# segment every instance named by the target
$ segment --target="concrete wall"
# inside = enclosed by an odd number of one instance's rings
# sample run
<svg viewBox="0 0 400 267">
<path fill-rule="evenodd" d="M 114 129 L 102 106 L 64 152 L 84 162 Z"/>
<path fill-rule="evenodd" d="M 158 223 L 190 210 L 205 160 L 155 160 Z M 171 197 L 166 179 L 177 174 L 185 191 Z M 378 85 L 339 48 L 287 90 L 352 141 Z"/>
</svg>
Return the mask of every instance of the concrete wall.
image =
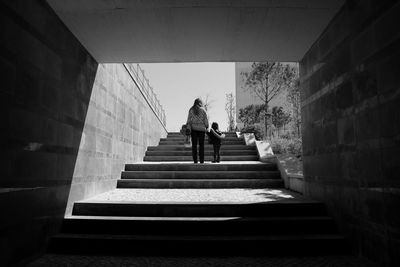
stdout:
<svg viewBox="0 0 400 267">
<path fill-rule="evenodd" d="M 365 256 L 385 264 L 399 266 L 400 238 L 400 179 L 400 70 L 399 66 L 400 58 L 400 3 L 396 1 L 362 1 L 348 1 L 304 57 L 300 63 L 303 127 L 304 172 L 306 195 L 325 201 L 345 232 L 349 236 L 356 251 Z"/>
<path fill-rule="evenodd" d="M 99 65 L 80 43 L 73 36 L 43 0 L 24 1 L 20 0 L 0 2 L 0 83 L 1 144 L 0 163 L 1 174 L 0 181 L 0 265 L 5 266 L 28 258 L 44 251 L 47 238 L 58 231 L 60 223 L 65 214 L 71 185 L 76 199 L 111 188 L 124 161 L 141 159 L 145 145 L 155 141 L 161 133 L 159 123 L 153 118 L 141 95 L 134 89 L 130 89 L 133 83 L 128 78 L 121 65 L 105 66 Z M 125 73 L 121 79 L 115 77 L 118 73 Z M 116 127 L 111 130 L 109 123 Z M 104 172 L 104 176 L 100 173 L 99 168 Z M 85 127 L 85 118 L 88 123 Z"/>
<path fill-rule="evenodd" d="M 146 101 L 139 89 L 123 64 L 100 64 L 98 68 L 79 149 L 78 156 L 73 177 L 71 191 L 66 212 L 67 215 L 71 213 L 73 202 L 116 188 L 116 181 L 120 176 L 125 164 L 134 162 L 142 161 L 148 145 L 157 145 L 161 137 L 166 137 L 167 132 Z"/>
</svg>

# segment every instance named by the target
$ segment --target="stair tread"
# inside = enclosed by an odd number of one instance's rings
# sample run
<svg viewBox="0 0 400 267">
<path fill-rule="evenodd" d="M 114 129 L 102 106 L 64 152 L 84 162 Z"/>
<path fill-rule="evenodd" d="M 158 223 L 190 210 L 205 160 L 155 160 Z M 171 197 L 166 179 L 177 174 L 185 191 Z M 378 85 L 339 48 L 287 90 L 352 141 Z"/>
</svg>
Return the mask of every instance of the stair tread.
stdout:
<svg viewBox="0 0 400 267">
<path fill-rule="evenodd" d="M 244 143 L 242 144 L 236 144 L 234 145 L 230 144 L 226 144 L 222 146 L 221 147 L 221 151 L 226 151 L 233 150 L 238 149 L 236 150 L 243 149 L 250 150 L 254 150 L 257 148 L 254 146 L 248 146 Z M 182 145 L 176 144 L 166 144 L 161 146 L 148 146 L 148 149 L 152 150 L 157 148 L 158 149 L 174 149 L 178 148 L 183 149 L 187 149 L 189 152 L 191 149 L 191 147 L 186 147 Z M 205 144 L 205 150 L 208 150 L 213 151 L 213 147 L 214 146 Z"/>
<path fill-rule="evenodd" d="M 216 164 L 206 163 L 203 165 L 199 164 L 194 166 L 207 166 L 205 165 L 212 166 L 218 166 L 223 167 L 221 166 L 241 165 L 245 166 L 264 165 L 277 165 L 274 163 L 265 163 L 257 160 L 255 161 L 237 161 L 225 162 Z M 162 165 L 160 166 L 167 165 L 194 165 L 193 163 L 183 162 L 137 162 L 133 163 L 129 163 L 125 165 Z"/>
<path fill-rule="evenodd" d="M 244 153 L 244 152 L 248 153 L 252 152 L 256 152 L 256 150 L 250 150 L 234 149 L 231 149 L 227 150 L 223 150 L 219 152 L 224 153 L 237 153 L 239 152 Z M 151 150 L 152 153 L 168 153 L 166 152 L 175 153 L 181 153 L 192 152 L 191 148 L 190 150 L 188 149 L 187 151 L 183 151 L 167 150 Z M 214 150 L 210 149 L 205 149 L 204 152 L 214 152 Z M 147 152 L 149 152 L 148 150 Z"/>
<path fill-rule="evenodd" d="M 75 203 L 103 202 L 105 201 L 127 203 L 160 203 L 164 204 L 169 202 L 172 203 L 180 203 L 185 204 L 196 203 L 207 204 L 211 203 L 218 204 L 223 204 L 227 203 L 236 204 L 262 203 L 266 204 L 279 203 L 320 203 L 322 202 L 305 199 L 299 194 L 283 189 L 270 189 L 266 188 L 262 189 L 242 189 L 238 188 L 218 189 L 205 189 L 201 188 L 197 189 L 146 189 L 138 188 L 136 189 L 116 189 L 93 197 L 85 200 L 78 201 Z"/>
<path fill-rule="evenodd" d="M 225 155 L 220 157 L 223 162 L 223 160 L 222 158 L 226 159 L 227 158 L 235 158 L 239 159 L 236 161 L 241 161 L 242 158 L 250 158 L 254 161 L 258 159 L 258 156 L 254 155 Z M 192 161 L 192 155 L 186 155 L 188 156 L 183 155 L 165 156 L 155 156 L 151 155 L 153 156 L 146 156 L 144 157 L 162 158 L 168 157 L 175 158 L 190 158 Z M 209 158 L 212 159 L 212 155 L 205 155 L 205 158 Z M 248 161 L 250 160 L 245 160 Z"/>
<path fill-rule="evenodd" d="M 227 217 L 163 217 L 129 216 L 124 217 L 122 216 L 93 216 L 75 215 L 71 215 L 64 218 L 64 220 L 94 220 L 99 221 L 103 220 L 118 221 L 172 221 L 186 222 L 184 221 L 213 222 L 221 222 L 234 220 L 235 221 L 280 221 L 284 220 L 288 221 L 311 220 L 332 220 L 332 218 L 328 216 L 305 216 L 283 217 Z"/>
<path fill-rule="evenodd" d="M 188 151 L 177 151 L 157 150 L 152 150 L 150 151 L 146 151 L 146 156 L 165 156 L 163 155 L 172 156 L 191 156 L 191 151 L 187 150 Z M 223 150 L 225 151 L 221 151 L 220 155 L 223 156 L 230 156 L 249 155 L 253 155 L 257 154 L 257 150 Z M 204 155 L 209 155 L 207 156 L 213 155 L 213 151 L 211 150 L 206 150 Z"/>
<path fill-rule="evenodd" d="M 185 137 L 181 136 L 183 135 L 178 136 L 172 135 L 165 138 L 160 138 L 160 141 L 171 140 L 185 140 Z M 225 139 L 223 140 L 246 140 L 242 137 L 239 137 L 235 136 L 225 135 Z M 208 139 L 206 136 L 205 141 L 205 143 L 208 144 Z"/>
<path fill-rule="evenodd" d="M 176 241 L 195 240 L 208 240 L 213 241 L 218 240 L 222 241 L 239 240 L 257 241 L 258 240 L 262 241 L 287 240 L 324 240 L 328 239 L 345 240 L 344 236 L 339 234 L 324 234 L 288 235 L 232 235 L 187 235 L 124 235 L 102 234 L 87 234 L 65 233 L 61 233 L 54 236 L 57 238 L 88 239 L 116 239 L 123 240 L 121 239 L 134 240 L 134 239 L 141 240 L 166 240 Z"/>
<path fill-rule="evenodd" d="M 278 189 L 283 187 L 284 183 L 282 179 L 273 178 L 269 179 L 263 178 L 258 179 L 224 178 L 221 179 L 217 178 L 204 179 L 188 178 L 149 178 L 130 179 L 125 178 L 117 181 L 117 188 L 136 188 L 181 189 L 185 188 L 190 189 L 198 189 L 202 188 L 213 189 L 244 188 L 253 189 L 274 188 Z"/>
<path fill-rule="evenodd" d="M 232 169 L 241 170 L 248 170 L 255 169 L 259 170 L 259 169 L 264 167 L 267 169 L 273 167 L 277 167 L 276 163 L 264 163 L 257 161 L 245 161 L 241 162 L 239 161 L 223 162 L 215 164 L 207 162 L 203 164 L 194 164 L 193 162 L 183 161 L 155 162 L 157 161 L 151 162 L 143 162 L 139 162 L 135 163 L 125 164 L 125 169 L 132 168 L 144 167 L 150 170 L 149 167 L 154 167 L 153 171 L 154 170 L 167 168 L 168 169 L 176 168 L 196 170 L 214 170 L 212 171 L 220 170 L 224 170 L 231 171 Z"/>
<path fill-rule="evenodd" d="M 275 205 L 280 204 L 278 205 L 303 204 L 322 204 L 321 202 L 315 201 L 304 201 L 282 200 L 266 202 L 256 202 L 258 203 L 240 201 L 236 202 L 228 201 L 220 201 L 216 202 L 208 201 L 201 202 L 201 201 L 197 202 L 189 201 L 122 201 L 100 200 L 95 200 L 90 201 L 86 200 L 87 201 L 76 201 L 75 204 L 99 204 L 122 205 L 160 205 L 158 206 L 167 205 L 173 205 L 196 206 L 205 205 L 214 206 L 221 205 L 225 206 L 229 205 L 233 206 L 246 205 L 246 206 L 251 205 Z"/>
<path fill-rule="evenodd" d="M 215 170 L 205 170 L 185 171 L 172 171 L 156 170 L 153 170 L 149 171 L 124 171 L 122 172 L 131 173 L 168 173 L 187 174 L 197 173 L 208 174 L 221 173 L 240 174 L 246 173 L 251 174 L 262 173 L 266 174 L 273 173 L 279 173 L 279 171 L 270 171 L 266 170 L 258 171 L 245 170 L 241 171 L 235 171 Z"/>
<path fill-rule="evenodd" d="M 149 178 L 124 178 L 117 181 L 151 181 L 155 182 L 176 181 L 191 181 L 195 182 L 208 181 L 222 182 L 227 181 L 225 182 L 232 181 L 238 182 L 241 181 L 243 182 L 248 181 L 250 182 L 255 181 L 281 181 L 281 179 L 267 178 L 199 178 Z"/>
<path fill-rule="evenodd" d="M 257 179 L 270 178 L 281 179 L 280 172 L 276 170 L 244 171 L 236 171 L 214 170 L 189 170 L 185 171 L 175 170 L 167 171 L 169 170 L 157 170 L 139 171 L 135 170 L 131 171 L 129 170 L 127 171 L 122 171 L 121 175 L 122 179 L 145 178 L 151 178 L 158 179 L 156 178 L 187 179 L 193 178 L 202 179 L 207 179 L 218 178 L 222 179 L 226 178 L 237 179 L 243 179 L 250 178 Z"/>
<path fill-rule="evenodd" d="M 193 161 L 193 159 L 191 155 L 187 155 L 189 156 L 145 156 L 143 160 L 147 161 L 150 159 L 156 161 L 171 161 L 169 162 L 178 161 Z M 225 155 L 220 157 L 222 162 L 233 160 L 234 161 L 241 161 L 241 160 L 245 161 L 252 160 L 256 160 L 259 158 L 258 155 L 241 155 L 231 156 Z M 213 159 L 211 155 L 205 155 L 205 161 L 210 161 Z"/>
</svg>

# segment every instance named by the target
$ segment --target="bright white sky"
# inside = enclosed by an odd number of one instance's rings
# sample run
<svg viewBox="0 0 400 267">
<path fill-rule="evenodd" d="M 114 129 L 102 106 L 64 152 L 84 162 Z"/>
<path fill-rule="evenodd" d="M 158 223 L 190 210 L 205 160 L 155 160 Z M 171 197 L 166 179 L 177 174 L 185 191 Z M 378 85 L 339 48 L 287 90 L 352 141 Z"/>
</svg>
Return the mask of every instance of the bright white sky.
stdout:
<svg viewBox="0 0 400 267">
<path fill-rule="evenodd" d="M 167 121 L 167 128 L 169 132 L 177 132 L 186 121 L 189 108 L 193 105 L 194 100 L 198 97 L 203 99 L 209 94 L 209 99 L 213 100 L 209 111 L 210 119 L 210 123 L 216 121 L 219 125 L 220 130 L 225 131 L 227 128 L 227 114 L 225 110 L 225 106 L 226 94 L 231 93 L 235 94 L 235 63 L 147 63 L 140 65 L 158 97 L 166 113 Z"/>
</svg>

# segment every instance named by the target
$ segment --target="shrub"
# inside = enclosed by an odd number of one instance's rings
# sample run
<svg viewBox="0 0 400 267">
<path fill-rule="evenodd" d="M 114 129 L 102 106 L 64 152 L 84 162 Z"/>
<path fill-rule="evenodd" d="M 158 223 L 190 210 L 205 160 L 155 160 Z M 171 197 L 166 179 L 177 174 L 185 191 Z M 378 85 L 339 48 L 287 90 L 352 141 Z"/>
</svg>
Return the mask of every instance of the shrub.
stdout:
<svg viewBox="0 0 400 267">
<path fill-rule="evenodd" d="M 262 132 L 260 128 L 260 126 L 256 125 L 250 125 L 241 129 L 241 134 L 246 133 L 254 133 L 256 140 L 261 140 L 262 138 Z"/>
<path fill-rule="evenodd" d="M 301 138 L 295 137 L 291 137 L 287 138 L 286 136 L 282 137 L 272 137 L 271 140 L 271 146 L 275 154 L 283 154 L 287 153 L 290 154 L 301 155 L 302 153 L 302 143 Z"/>
</svg>

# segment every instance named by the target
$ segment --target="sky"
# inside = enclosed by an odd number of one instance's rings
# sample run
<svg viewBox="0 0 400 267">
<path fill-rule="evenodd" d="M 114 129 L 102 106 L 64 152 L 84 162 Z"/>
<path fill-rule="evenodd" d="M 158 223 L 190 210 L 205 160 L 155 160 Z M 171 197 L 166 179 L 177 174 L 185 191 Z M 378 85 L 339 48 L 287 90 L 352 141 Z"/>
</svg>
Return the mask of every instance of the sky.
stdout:
<svg viewBox="0 0 400 267">
<path fill-rule="evenodd" d="M 235 94 L 235 63 L 148 63 L 139 65 L 145 71 L 145 75 L 149 80 L 149 82 L 152 87 L 165 111 L 167 120 L 167 129 L 170 133 L 179 131 L 182 125 L 186 123 L 189 108 L 193 105 L 194 100 L 199 97 L 203 99 L 207 96 L 212 102 L 209 110 L 210 124 L 215 121 L 219 124 L 219 128 L 224 131 L 227 129 L 228 121 L 227 114 L 225 110 L 226 94 L 231 93 Z"/>
</svg>

